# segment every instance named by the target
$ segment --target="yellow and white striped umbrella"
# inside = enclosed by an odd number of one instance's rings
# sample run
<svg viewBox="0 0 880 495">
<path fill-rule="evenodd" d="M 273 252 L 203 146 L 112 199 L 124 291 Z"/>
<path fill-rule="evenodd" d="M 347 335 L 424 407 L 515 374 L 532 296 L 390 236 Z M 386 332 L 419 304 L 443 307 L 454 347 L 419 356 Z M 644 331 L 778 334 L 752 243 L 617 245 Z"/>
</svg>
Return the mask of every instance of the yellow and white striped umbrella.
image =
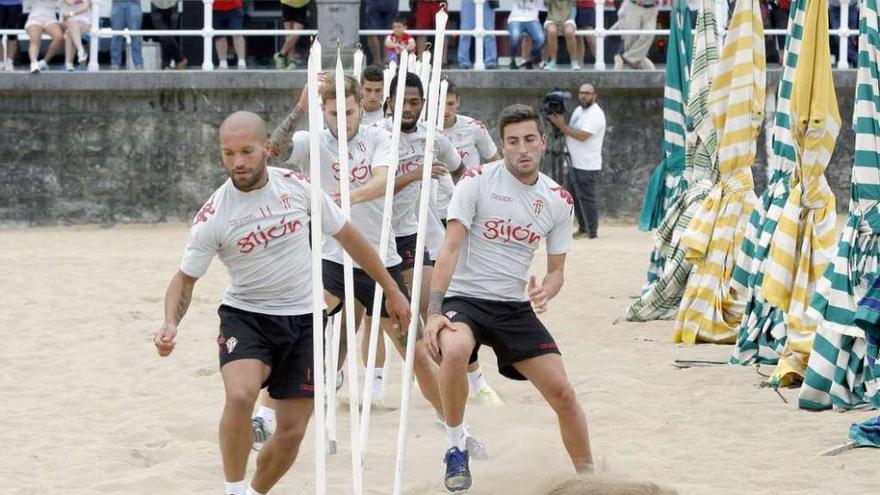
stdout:
<svg viewBox="0 0 880 495">
<path fill-rule="evenodd" d="M 734 343 L 739 321 L 728 321 L 730 303 L 729 290 L 736 251 L 741 244 L 744 230 L 757 199 L 754 193 L 751 169 L 756 151 L 756 138 L 763 120 L 766 79 L 766 66 L 763 29 L 758 0 L 738 0 L 736 5 L 709 98 L 709 107 L 720 142 L 718 152 L 720 179 L 702 203 L 683 236 L 683 243 L 687 248 L 686 258 L 695 265 L 687 286 L 676 319 L 673 341 L 694 344 L 698 342 Z"/>
<path fill-rule="evenodd" d="M 770 379 L 771 384 L 784 386 L 803 378 L 816 330 L 817 321 L 807 315 L 811 297 L 828 264 L 835 253 L 837 245 L 835 199 L 824 175 L 832 155 L 841 124 L 837 101 L 832 78 L 828 32 L 828 0 L 810 0 L 807 6 L 801 50 L 796 69 L 790 110 L 797 165 L 791 179 L 791 192 L 771 241 L 769 257 L 764 276 L 764 294 L 767 301 L 785 312 L 787 321 L 787 338 L 776 369 Z"/>
</svg>

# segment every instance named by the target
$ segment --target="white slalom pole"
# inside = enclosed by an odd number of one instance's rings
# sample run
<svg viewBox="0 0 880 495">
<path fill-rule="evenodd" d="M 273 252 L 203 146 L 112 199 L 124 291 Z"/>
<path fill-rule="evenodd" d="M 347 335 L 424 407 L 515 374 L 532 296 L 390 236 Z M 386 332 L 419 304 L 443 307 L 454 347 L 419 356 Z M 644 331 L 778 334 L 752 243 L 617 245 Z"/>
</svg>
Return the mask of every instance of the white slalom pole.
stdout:
<svg viewBox="0 0 880 495">
<path fill-rule="evenodd" d="M 360 85 L 362 82 L 362 78 L 364 58 L 364 53 L 359 44 L 358 47 L 354 54 L 353 59 L 353 76 Z"/>
<path fill-rule="evenodd" d="M 323 118 L 319 104 L 319 82 L 318 77 L 321 70 L 321 43 L 316 39 L 311 46 L 308 62 L 309 139 L 311 195 L 311 242 L 313 326 L 313 343 L 314 365 L 313 369 L 314 395 L 315 467 L 315 495 L 325 495 L 326 490 L 324 386 L 324 369 L 323 354 L 324 350 L 323 333 L 323 317 L 324 305 L 322 275 L 322 223 L 321 208 L 323 193 L 321 186 L 320 145 L 320 133 L 323 128 Z"/>
<path fill-rule="evenodd" d="M 383 88 L 383 101 L 389 97 L 390 93 L 390 83 L 394 76 L 397 72 L 398 65 L 395 61 L 391 61 L 386 69 L 384 69 L 383 74 L 384 85 Z"/>
<path fill-rule="evenodd" d="M 379 248 L 380 256 L 384 256 L 387 250 L 391 232 L 392 210 L 395 183 L 399 161 L 399 146 L 401 131 L 402 114 L 407 68 L 410 57 L 405 52 L 401 54 L 397 85 L 395 93 L 395 100 L 392 129 L 392 148 L 391 163 L 388 169 L 384 200 L 382 226 Z M 379 327 L 383 291 L 380 285 L 376 284 L 372 311 L 371 328 L 368 349 L 368 355 L 365 374 L 365 383 L 363 393 L 363 409 L 361 419 L 361 447 L 365 457 L 369 433 L 372 398 L 372 382 L 374 378 L 376 355 L 379 333 L 382 332 Z M 394 347 L 386 343 L 386 364 Z"/>
<path fill-rule="evenodd" d="M 408 330 L 405 365 L 402 380 L 402 395 L 393 495 L 402 495 L 408 424 L 408 416 L 411 399 L 416 339 L 419 322 L 421 289 L 423 266 L 422 262 L 416 262 L 413 270 L 411 310 L 413 316 Z M 434 157 L 434 142 L 438 119 L 437 113 L 440 108 L 438 99 L 442 61 L 432 67 L 431 81 L 428 96 L 429 103 L 426 141 L 423 161 L 416 248 L 416 258 L 420 260 L 425 248 L 425 238 L 431 179 L 431 167 Z M 435 17 L 436 35 L 435 33 L 434 53 L 442 54 L 445 38 L 445 31 L 448 15 L 445 10 L 440 10 Z"/>
<path fill-rule="evenodd" d="M 423 93 L 427 95 L 430 87 L 431 64 L 432 56 L 431 52 L 426 50 L 422 52 L 421 60 L 421 64 L 417 73 L 422 85 Z M 428 98 L 426 101 L 426 105 L 423 105 L 419 118 L 420 121 L 426 120 L 426 108 L 430 102 Z"/>
<path fill-rule="evenodd" d="M 326 424 L 328 440 L 328 454 L 336 456 L 337 450 L 337 396 L 335 384 L 335 372 L 337 367 L 338 357 L 338 348 L 334 344 L 338 346 L 341 321 L 339 315 L 336 315 L 329 320 L 326 326 L 327 330 L 325 340 L 325 356 L 326 370 L 325 377 L 327 401 L 326 412 L 327 410 Z M 335 355 L 333 351 L 337 351 Z"/>
<path fill-rule="evenodd" d="M 348 252 L 344 252 L 344 278 L 346 338 L 348 350 L 346 359 L 348 368 L 351 455 L 352 459 L 352 494 L 357 495 L 362 494 L 362 479 L 359 426 L 357 342 L 355 336 L 355 304 L 353 270 L 353 262 Z M 338 50 L 335 72 L 335 86 L 337 121 L 337 135 L 341 204 L 343 213 L 347 221 L 351 221 L 350 181 L 351 175 L 348 157 L 348 137 L 346 111 L 345 78 L 341 58 L 341 54 Z"/>
</svg>

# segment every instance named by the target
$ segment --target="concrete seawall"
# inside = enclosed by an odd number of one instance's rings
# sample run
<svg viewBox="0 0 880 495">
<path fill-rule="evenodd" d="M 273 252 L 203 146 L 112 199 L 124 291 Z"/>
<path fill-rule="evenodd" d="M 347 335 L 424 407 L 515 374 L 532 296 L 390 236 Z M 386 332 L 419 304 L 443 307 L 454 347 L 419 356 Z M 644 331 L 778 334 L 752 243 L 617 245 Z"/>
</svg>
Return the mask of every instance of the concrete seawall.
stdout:
<svg viewBox="0 0 880 495">
<path fill-rule="evenodd" d="M 142 222 L 188 219 L 224 178 L 217 141 L 217 130 L 224 117 L 235 110 L 251 110 L 263 116 L 272 128 L 286 113 L 305 84 L 305 71 L 233 71 L 206 73 L 192 71 L 152 73 L 84 73 L 0 74 L 0 225 L 19 225 Z M 648 177 L 660 159 L 662 134 L 663 72 L 581 72 L 499 71 L 481 72 L 453 70 L 446 72 L 463 91 L 462 113 L 484 120 L 497 140 L 497 116 L 502 107 L 516 102 L 537 105 L 542 95 L 553 86 L 573 91 L 586 80 L 595 84 L 608 121 L 599 201 L 604 217 L 629 218 L 637 216 Z M 851 125 L 855 71 L 835 71 L 838 100 L 844 124 L 828 174 L 841 212 L 847 209 L 854 140 Z M 754 174 L 758 193 L 765 187 L 763 132 Z M 768 94 L 774 94 L 779 71 L 768 73 Z"/>
</svg>

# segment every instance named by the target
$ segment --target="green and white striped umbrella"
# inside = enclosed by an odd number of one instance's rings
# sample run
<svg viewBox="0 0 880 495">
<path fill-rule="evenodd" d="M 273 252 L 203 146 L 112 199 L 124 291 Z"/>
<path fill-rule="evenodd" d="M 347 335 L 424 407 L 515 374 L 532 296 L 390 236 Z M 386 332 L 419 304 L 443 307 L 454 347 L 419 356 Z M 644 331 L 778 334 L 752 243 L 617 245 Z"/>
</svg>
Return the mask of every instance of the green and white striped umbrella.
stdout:
<svg viewBox="0 0 880 495">
<path fill-rule="evenodd" d="M 630 321 L 645 321 L 673 318 L 677 312 L 692 266 L 685 258 L 686 249 L 681 243 L 681 235 L 686 229 L 699 205 L 718 180 L 719 174 L 717 155 L 718 146 L 715 127 L 709 113 L 708 99 L 712 82 L 719 59 L 717 27 L 714 14 L 715 0 L 702 0 L 693 39 L 694 46 L 690 74 L 688 101 L 685 111 L 686 136 L 685 145 L 685 169 L 682 176 L 687 188 L 668 209 L 657 229 L 656 248 L 665 261 L 662 276 L 627 309 L 626 319 Z"/>
<path fill-rule="evenodd" d="M 861 5 L 856 99 L 853 118 L 856 136 L 849 217 L 839 239 L 836 254 L 819 282 L 811 303 L 810 314 L 819 319 L 819 327 L 815 338 L 799 400 L 799 407 L 813 410 L 826 409 L 833 406 L 846 409 L 865 403 L 880 407 L 879 381 L 880 367 L 877 363 L 877 347 L 867 344 L 864 331 L 854 323 L 858 305 L 880 274 L 880 36 L 877 0 L 864 0 Z"/>
<path fill-rule="evenodd" d="M 686 0 L 675 0 L 670 17 L 670 33 L 667 47 L 666 74 L 666 81 L 664 89 L 664 101 L 663 122 L 664 126 L 663 159 L 653 172 L 649 181 L 640 217 L 639 228 L 645 232 L 655 229 L 686 188 L 686 182 L 681 179 L 685 164 L 685 107 L 688 97 L 690 68 L 692 55 L 692 39 L 690 11 Z M 651 254 L 647 277 L 647 284 L 642 291 L 647 291 L 661 276 L 665 262 L 662 251 L 655 248 Z"/>
<path fill-rule="evenodd" d="M 785 47 L 783 72 L 777 90 L 777 104 L 772 137 L 772 155 L 768 158 L 769 177 L 768 186 L 751 216 L 744 239 L 739 250 L 731 284 L 731 295 L 743 312 L 742 321 L 738 331 L 737 340 L 730 360 L 730 364 L 776 364 L 785 343 L 786 333 L 784 312 L 768 303 L 762 295 L 763 278 L 771 240 L 789 195 L 791 175 L 796 165 L 796 153 L 790 125 L 791 120 L 790 109 L 795 70 L 800 50 L 806 6 L 806 0 L 797 0 L 791 4 Z"/>
</svg>

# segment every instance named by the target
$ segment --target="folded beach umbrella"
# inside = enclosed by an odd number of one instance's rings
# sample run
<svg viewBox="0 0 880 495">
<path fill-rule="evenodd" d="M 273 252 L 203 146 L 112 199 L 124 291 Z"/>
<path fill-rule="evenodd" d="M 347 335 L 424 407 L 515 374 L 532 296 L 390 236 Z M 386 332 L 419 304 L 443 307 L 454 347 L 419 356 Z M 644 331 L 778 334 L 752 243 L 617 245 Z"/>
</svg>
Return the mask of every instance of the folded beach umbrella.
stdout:
<svg viewBox="0 0 880 495">
<path fill-rule="evenodd" d="M 880 39 L 877 0 L 864 0 L 861 5 L 856 99 L 854 108 L 855 150 L 848 220 L 840 235 L 836 253 L 818 284 L 809 310 L 819 321 L 799 399 L 799 407 L 814 410 L 836 407 L 846 409 L 868 402 L 879 408 L 877 352 L 874 300 L 878 298 L 877 281 L 880 270 L 880 68 Z"/>
<path fill-rule="evenodd" d="M 687 247 L 686 260 L 693 262 L 693 271 L 688 281 L 676 320 L 673 341 L 691 344 L 699 342 L 734 343 L 739 321 L 729 321 L 729 290 L 736 252 L 741 244 L 746 225 L 756 202 L 751 171 L 756 151 L 756 139 L 762 123 L 765 100 L 766 70 L 763 28 L 758 0 L 737 0 L 709 99 L 710 113 L 720 141 L 718 151 L 719 180 L 701 204 L 684 234 L 682 242 Z"/>
<path fill-rule="evenodd" d="M 690 12 L 686 0 L 675 0 L 670 16 L 670 31 L 667 48 L 666 71 L 666 80 L 664 88 L 664 100 L 663 119 L 664 133 L 662 147 L 663 158 L 650 177 L 639 220 L 639 228 L 644 231 L 654 230 L 663 219 L 666 211 L 677 198 L 686 185 L 681 179 L 685 161 L 685 106 L 687 102 L 691 61 L 692 39 Z"/>
<path fill-rule="evenodd" d="M 787 336 L 776 369 L 769 380 L 771 384 L 782 386 L 802 381 L 816 330 L 816 319 L 806 313 L 816 287 L 836 250 L 835 199 L 824 174 L 832 155 L 841 123 L 832 77 L 828 31 L 828 0 L 809 0 L 804 21 L 804 35 L 797 64 L 790 111 L 792 132 L 797 156 L 797 165 L 791 177 L 791 191 L 772 239 L 763 282 L 763 292 L 767 302 L 785 311 Z"/>
<path fill-rule="evenodd" d="M 795 0 L 791 6 L 785 46 L 783 72 L 777 89 L 776 108 L 768 164 L 768 184 L 750 218 L 740 250 L 737 255 L 731 283 L 732 312 L 742 311 L 741 322 L 730 363 L 743 365 L 758 364 L 776 364 L 786 338 L 785 316 L 783 311 L 767 303 L 763 295 L 763 279 L 769 253 L 771 240 L 789 195 L 791 177 L 796 165 L 796 156 L 790 123 L 790 109 L 795 70 L 800 49 L 807 0 Z"/>
<path fill-rule="evenodd" d="M 687 104 L 685 110 L 685 169 L 682 175 L 685 185 L 677 198 L 666 211 L 663 220 L 657 228 L 655 251 L 664 259 L 663 271 L 658 280 L 648 286 L 641 295 L 627 310 L 626 319 L 630 321 L 647 321 L 672 318 L 676 313 L 691 270 L 691 263 L 685 260 L 685 248 L 681 243 L 681 235 L 689 224 L 697 207 L 718 179 L 717 156 L 717 144 L 714 125 L 709 116 L 708 101 L 712 78 L 718 63 L 717 32 L 714 0 L 702 0 L 693 35 L 693 57 L 690 68 Z"/>
</svg>

